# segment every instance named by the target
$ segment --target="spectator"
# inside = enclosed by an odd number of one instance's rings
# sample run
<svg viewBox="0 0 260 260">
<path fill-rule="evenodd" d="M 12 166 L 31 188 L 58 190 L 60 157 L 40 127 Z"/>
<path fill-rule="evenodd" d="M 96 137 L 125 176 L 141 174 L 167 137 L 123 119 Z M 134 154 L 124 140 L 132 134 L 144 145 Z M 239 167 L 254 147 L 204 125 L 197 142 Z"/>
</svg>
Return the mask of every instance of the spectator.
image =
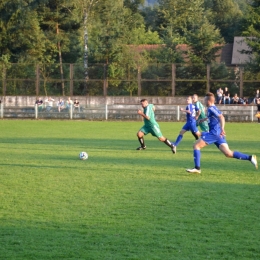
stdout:
<svg viewBox="0 0 260 260">
<path fill-rule="evenodd" d="M 60 112 L 65 108 L 63 99 L 61 98 L 60 98 L 57 104 L 58 110 L 58 112 Z"/>
<path fill-rule="evenodd" d="M 258 123 L 260 123 L 260 99 L 258 99 L 257 102 L 257 112 L 256 116 L 258 120 Z"/>
<path fill-rule="evenodd" d="M 51 111 L 53 107 L 53 103 L 55 100 L 50 97 L 49 96 L 46 100 L 45 98 L 46 110 L 48 112 L 50 112 Z"/>
<path fill-rule="evenodd" d="M 66 102 L 66 109 L 70 110 L 72 107 L 73 103 L 71 99 L 70 98 L 69 96 Z"/>
<path fill-rule="evenodd" d="M 259 90 L 260 89 L 256 90 L 256 94 L 254 98 L 254 103 L 257 104 L 258 104 L 258 100 L 260 100 L 260 95 Z"/>
<path fill-rule="evenodd" d="M 39 113 L 40 112 L 41 112 L 43 108 L 43 100 L 41 98 L 37 97 L 35 104 L 36 105 L 37 105 Z"/>
<path fill-rule="evenodd" d="M 217 90 L 217 104 L 221 104 L 223 95 L 223 91 L 221 87 Z"/>
<path fill-rule="evenodd" d="M 223 103 L 226 104 L 226 103 L 230 104 L 230 94 L 227 87 L 226 86 L 223 94 Z"/>
<path fill-rule="evenodd" d="M 78 109 L 78 112 L 80 112 L 80 108 L 79 101 L 76 99 L 75 98 L 74 105 L 74 110 L 77 109 Z"/>
<path fill-rule="evenodd" d="M 232 103 L 235 104 L 239 104 L 239 101 L 240 99 L 237 94 L 235 94 L 232 99 Z"/>
<path fill-rule="evenodd" d="M 242 97 L 241 99 L 240 97 L 240 103 L 246 105 L 244 104 L 248 104 L 248 99 L 246 97 Z"/>
</svg>

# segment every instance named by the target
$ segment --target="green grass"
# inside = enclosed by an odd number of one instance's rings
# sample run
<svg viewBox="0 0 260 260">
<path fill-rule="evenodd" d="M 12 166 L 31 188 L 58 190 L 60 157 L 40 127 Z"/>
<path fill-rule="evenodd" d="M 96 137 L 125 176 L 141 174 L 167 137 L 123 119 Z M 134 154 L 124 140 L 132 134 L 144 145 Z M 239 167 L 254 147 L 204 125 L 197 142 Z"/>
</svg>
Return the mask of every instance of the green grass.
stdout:
<svg viewBox="0 0 260 260">
<path fill-rule="evenodd" d="M 150 135 L 146 137 L 147 151 L 138 151 L 134 150 L 139 144 L 136 138 L 136 132 L 141 126 L 142 122 L 114 122 L 3 120 L 0 123 L 1 132 L 0 141 L 0 259 L 119 259 L 200 259 L 260 259 L 260 186 L 260 173 L 248 162 L 225 158 L 214 145 L 202 149 L 202 171 L 200 175 L 186 173 L 185 169 L 193 166 L 192 145 L 194 141 L 191 133 L 186 133 L 174 156 L 168 147 Z M 259 125 L 228 123 L 226 127 L 227 139 L 231 148 L 246 153 L 259 155 L 260 142 Z M 184 123 L 160 123 L 163 134 L 174 141 Z M 88 151 L 89 159 L 83 162 L 77 158 L 80 151 Z"/>
</svg>

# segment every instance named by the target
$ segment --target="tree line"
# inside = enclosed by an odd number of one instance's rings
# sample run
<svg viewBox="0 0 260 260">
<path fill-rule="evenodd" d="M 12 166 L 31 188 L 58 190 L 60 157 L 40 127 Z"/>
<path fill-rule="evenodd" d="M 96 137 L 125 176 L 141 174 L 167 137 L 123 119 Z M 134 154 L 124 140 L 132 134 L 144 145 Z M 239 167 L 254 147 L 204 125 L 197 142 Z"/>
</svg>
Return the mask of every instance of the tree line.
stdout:
<svg viewBox="0 0 260 260">
<path fill-rule="evenodd" d="M 188 68 L 183 66 L 179 73 L 198 78 L 205 77 L 205 65 L 210 63 L 215 77 L 230 78 L 230 73 L 224 64 L 215 64 L 217 52 L 223 44 L 232 42 L 235 36 L 246 36 L 254 58 L 246 67 L 245 77 L 249 79 L 259 79 L 260 49 L 260 1 L 232 0 L 158 0 L 152 5 L 146 6 L 144 0 L 2 0 L 0 4 L 0 66 L 6 70 L 0 75 L 3 79 L 8 72 L 9 77 L 14 77 L 28 78 L 35 70 L 31 64 L 40 64 L 40 73 L 43 80 L 51 77 L 59 79 L 58 83 L 48 83 L 44 88 L 46 95 L 47 89 L 55 88 L 58 94 L 64 94 L 66 89 L 66 64 L 78 64 L 78 69 L 75 77 L 82 79 L 77 88 L 78 93 L 94 95 L 95 84 L 88 87 L 88 81 L 92 78 L 104 77 L 104 70 L 109 80 L 109 84 L 115 89 L 120 89 L 119 93 L 135 93 L 137 86 L 135 80 L 131 80 L 141 67 L 144 76 L 154 78 L 159 73 L 166 77 L 171 72 L 169 67 L 161 64 L 189 64 Z M 179 94 L 185 93 L 190 88 L 203 92 L 203 87 L 197 82 L 192 82 L 180 88 Z M 143 44 L 156 44 L 160 46 L 152 51 L 139 51 L 134 47 Z M 12 63 L 22 64 L 23 70 L 13 69 Z M 177 46 L 184 44 L 189 47 L 184 51 L 180 51 Z M 248 84 L 248 93 L 253 92 L 256 85 Z M 100 65 L 94 67 L 93 64 L 105 64 L 106 68 L 100 69 Z M 122 79 L 129 79 L 127 85 Z M 162 91 L 163 96 L 168 91 Z M 161 63 L 159 71 L 157 65 Z M 154 68 L 151 64 L 157 64 Z M 9 84 L 17 84 L 16 81 Z"/>
</svg>

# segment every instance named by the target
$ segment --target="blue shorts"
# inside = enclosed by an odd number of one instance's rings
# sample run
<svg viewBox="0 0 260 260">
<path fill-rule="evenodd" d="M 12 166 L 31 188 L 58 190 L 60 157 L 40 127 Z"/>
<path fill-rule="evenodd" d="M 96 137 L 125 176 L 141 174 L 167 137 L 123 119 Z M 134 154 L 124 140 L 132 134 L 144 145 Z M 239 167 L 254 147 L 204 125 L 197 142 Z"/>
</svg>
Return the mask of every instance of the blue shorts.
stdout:
<svg viewBox="0 0 260 260">
<path fill-rule="evenodd" d="M 198 131 L 198 129 L 196 125 L 196 121 L 194 122 L 188 122 L 181 128 L 187 131 L 192 131 L 190 132 L 197 133 Z"/>
<path fill-rule="evenodd" d="M 209 132 L 202 132 L 201 137 L 202 140 L 209 145 L 213 143 L 219 148 L 220 145 L 224 143 L 228 143 L 227 142 L 224 136 L 216 135 L 213 134 Z"/>
</svg>

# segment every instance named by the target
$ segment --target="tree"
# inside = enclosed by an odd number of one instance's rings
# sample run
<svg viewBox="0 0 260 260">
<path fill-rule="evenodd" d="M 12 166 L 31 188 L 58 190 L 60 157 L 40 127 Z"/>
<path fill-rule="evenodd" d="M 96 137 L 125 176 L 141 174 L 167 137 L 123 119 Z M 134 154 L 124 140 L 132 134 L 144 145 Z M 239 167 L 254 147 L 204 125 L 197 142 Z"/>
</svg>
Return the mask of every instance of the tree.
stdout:
<svg viewBox="0 0 260 260">
<path fill-rule="evenodd" d="M 79 22 L 77 18 L 74 14 L 76 9 L 74 3 L 68 0 L 49 0 L 38 8 L 38 13 L 41 19 L 41 28 L 45 35 L 47 48 L 47 53 L 51 54 L 53 60 L 59 63 L 60 70 L 61 84 L 62 95 L 65 95 L 64 73 L 63 66 L 63 60 L 65 55 L 70 52 L 79 45 L 78 36 L 78 32 L 80 27 Z M 76 61 L 77 55 L 75 55 L 74 59 L 69 61 L 71 62 Z M 72 57 L 69 55 L 71 59 Z"/>
<path fill-rule="evenodd" d="M 217 28 L 219 28 L 220 32 L 222 36 L 226 42 L 232 43 L 234 39 L 234 36 L 240 34 L 241 21 L 242 19 L 243 14 L 239 7 L 239 5 L 233 0 L 209 0 L 205 2 L 206 9 L 210 10 L 210 12 L 207 16 L 209 20 L 212 24 L 215 24 Z"/>
<path fill-rule="evenodd" d="M 254 0 L 256 1 L 252 1 L 249 5 L 249 11 L 243 24 L 243 35 L 244 37 L 245 35 L 247 44 L 248 44 L 252 50 L 246 53 L 251 54 L 252 58 L 250 62 L 247 64 L 245 73 L 245 77 L 248 79 L 260 79 L 260 24 L 260 1 L 258 0 Z M 251 92 L 252 95 L 254 91 L 252 86 Z"/>
</svg>

